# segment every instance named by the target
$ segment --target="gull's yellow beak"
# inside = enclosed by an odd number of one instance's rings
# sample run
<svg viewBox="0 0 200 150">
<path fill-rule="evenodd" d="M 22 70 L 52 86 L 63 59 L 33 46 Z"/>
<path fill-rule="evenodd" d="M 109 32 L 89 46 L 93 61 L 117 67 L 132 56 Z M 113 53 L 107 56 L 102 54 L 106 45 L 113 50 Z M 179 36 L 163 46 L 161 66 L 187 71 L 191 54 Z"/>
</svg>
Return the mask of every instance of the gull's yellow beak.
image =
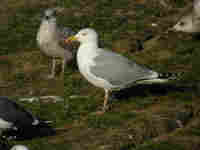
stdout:
<svg viewBox="0 0 200 150">
<path fill-rule="evenodd" d="M 74 36 L 70 36 L 69 38 L 65 39 L 65 42 L 68 43 L 73 41 L 77 41 L 77 38 Z"/>
</svg>

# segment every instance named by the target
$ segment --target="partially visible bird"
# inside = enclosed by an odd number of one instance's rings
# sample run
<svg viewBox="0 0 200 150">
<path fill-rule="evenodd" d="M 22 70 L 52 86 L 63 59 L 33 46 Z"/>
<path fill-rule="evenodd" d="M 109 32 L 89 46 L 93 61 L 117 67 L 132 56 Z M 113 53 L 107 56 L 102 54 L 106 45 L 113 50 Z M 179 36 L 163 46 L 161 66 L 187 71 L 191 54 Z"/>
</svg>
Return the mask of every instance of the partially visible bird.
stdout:
<svg viewBox="0 0 200 150">
<path fill-rule="evenodd" d="M 11 147 L 10 146 L 7 142 L 6 144 L 5 141 L 1 139 L 0 142 L 0 150 L 10 150 Z"/>
<path fill-rule="evenodd" d="M 40 25 L 40 27 L 37 34 L 37 42 L 42 52 L 46 53 L 45 54 L 53 59 L 52 64 L 51 74 L 47 77 L 49 78 L 53 78 L 55 77 L 56 59 L 58 58 L 62 59 L 62 72 L 64 75 L 65 64 L 69 62 L 73 59 L 73 54 L 72 49 L 73 49 L 71 45 L 67 45 L 63 46 L 62 43 L 64 41 L 64 37 L 67 37 L 73 35 L 74 33 L 71 29 L 66 27 L 62 28 L 59 28 L 56 21 L 56 12 L 58 12 L 57 8 L 50 8 L 46 10 L 45 9 L 44 16 Z"/>
<path fill-rule="evenodd" d="M 29 150 L 28 147 L 27 147 L 23 145 L 15 145 L 9 150 Z"/>
<path fill-rule="evenodd" d="M 22 131 L 25 129 L 30 129 L 29 133 L 31 134 L 31 129 L 35 128 L 33 127 L 38 127 L 44 124 L 49 124 L 44 121 L 42 121 L 33 115 L 28 111 L 14 101 L 6 97 L 0 97 L 0 136 L 3 140 L 2 133 L 5 131 L 10 130 L 14 132 L 17 131 Z"/>
<path fill-rule="evenodd" d="M 89 82 L 98 87 L 103 88 L 105 92 L 104 103 L 102 111 L 97 112 L 101 114 L 106 111 L 109 97 L 109 92 L 113 90 L 117 90 L 122 89 L 135 84 L 152 83 L 162 83 L 166 82 L 170 80 L 176 79 L 176 74 L 162 74 L 152 70 L 148 68 L 138 64 L 117 53 L 101 48 L 99 48 L 98 39 L 98 35 L 95 30 L 90 28 L 86 28 L 79 31 L 76 35 L 66 39 L 66 42 L 72 41 L 76 40 L 80 42 L 80 46 L 77 53 L 77 61 L 79 69 L 81 73 Z"/>
<path fill-rule="evenodd" d="M 200 32 L 200 0 L 194 0 L 193 2 L 193 6 L 188 10 L 186 14 L 182 16 L 178 22 L 173 26 L 172 30 L 184 32 L 189 33 L 196 33 Z"/>
</svg>

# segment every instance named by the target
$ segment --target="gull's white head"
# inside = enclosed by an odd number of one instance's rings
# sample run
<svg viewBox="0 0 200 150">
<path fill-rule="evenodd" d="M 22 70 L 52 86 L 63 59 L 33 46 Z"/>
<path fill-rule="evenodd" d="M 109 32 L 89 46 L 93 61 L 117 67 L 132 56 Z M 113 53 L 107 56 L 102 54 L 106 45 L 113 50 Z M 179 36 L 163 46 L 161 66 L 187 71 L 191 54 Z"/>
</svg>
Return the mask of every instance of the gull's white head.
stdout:
<svg viewBox="0 0 200 150">
<path fill-rule="evenodd" d="M 90 42 L 97 43 L 98 41 L 98 36 L 97 32 L 93 29 L 89 28 L 84 28 L 86 29 L 82 29 L 73 37 L 82 44 L 83 43 L 92 43 Z"/>
<path fill-rule="evenodd" d="M 53 8 L 48 8 L 50 9 L 46 9 L 44 13 L 43 19 L 42 20 L 43 22 L 54 23 L 56 22 L 56 10 Z"/>
<path fill-rule="evenodd" d="M 26 146 L 22 145 L 16 145 L 12 147 L 11 150 L 29 150 Z"/>
</svg>

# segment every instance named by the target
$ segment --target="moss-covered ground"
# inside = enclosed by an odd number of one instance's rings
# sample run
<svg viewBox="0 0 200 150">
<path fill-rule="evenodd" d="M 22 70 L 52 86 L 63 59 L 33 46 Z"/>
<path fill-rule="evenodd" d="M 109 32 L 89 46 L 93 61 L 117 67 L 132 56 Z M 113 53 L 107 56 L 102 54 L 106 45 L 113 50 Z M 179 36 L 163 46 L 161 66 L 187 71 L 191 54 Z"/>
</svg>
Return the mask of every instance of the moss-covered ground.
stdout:
<svg viewBox="0 0 200 150">
<path fill-rule="evenodd" d="M 176 1 L 168 0 L 170 7 L 164 7 L 156 0 L 102 0 L 100 1 L 88 0 L 81 1 L 77 0 L 48 0 L 44 1 L 40 0 L 1 0 L 0 5 L 0 95 L 18 99 L 26 97 L 53 95 L 64 97 L 64 101 L 58 102 L 50 101 L 42 101 L 30 103 L 26 102 L 18 102 L 31 111 L 42 118 L 53 121 L 52 126 L 57 129 L 64 129 L 60 133 L 54 136 L 37 138 L 31 140 L 15 141 L 11 141 L 11 144 L 26 144 L 32 150 L 148 150 L 199 150 L 200 144 L 200 100 L 199 102 L 200 82 L 200 60 L 200 43 L 198 37 L 187 34 L 171 32 L 165 34 L 165 31 L 175 23 L 183 7 L 192 2 L 181 0 Z M 114 93 L 114 97 L 110 102 L 111 110 L 100 116 L 94 115 L 94 112 L 102 106 L 104 93 L 103 90 L 95 87 L 86 81 L 80 74 L 77 68 L 68 65 L 64 77 L 58 75 L 56 79 L 46 79 L 46 76 L 49 72 L 50 68 L 49 64 L 50 60 L 40 52 L 36 42 L 36 34 L 40 24 L 39 17 L 46 8 L 57 6 L 64 7 L 64 12 L 58 16 L 58 20 L 61 25 L 70 27 L 76 31 L 85 27 L 91 27 L 96 29 L 100 35 L 101 46 L 107 47 L 140 63 L 148 66 L 160 72 L 185 72 L 180 81 L 172 82 L 166 85 L 144 85 L 135 86 L 129 89 Z M 138 41 L 141 41 L 142 47 L 138 45 Z"/>
</svg>

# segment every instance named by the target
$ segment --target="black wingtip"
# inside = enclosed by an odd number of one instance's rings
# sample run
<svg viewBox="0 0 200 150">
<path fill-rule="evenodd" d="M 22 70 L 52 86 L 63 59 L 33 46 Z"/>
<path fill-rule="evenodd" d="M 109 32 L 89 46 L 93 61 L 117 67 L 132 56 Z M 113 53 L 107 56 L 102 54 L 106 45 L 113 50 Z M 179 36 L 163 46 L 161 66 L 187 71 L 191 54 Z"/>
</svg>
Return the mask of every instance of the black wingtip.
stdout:
<svg viewBox="0 0 200 150">
<path fill-rule="evenodd" d="M 185 73 L 183 72 L 175 73 L 171 73 L 167 72 L 169 73 L 160 73 L 158 78 L 163 79 L 176 80 L 180 79 L 183 75 Z"/>
</svg>

